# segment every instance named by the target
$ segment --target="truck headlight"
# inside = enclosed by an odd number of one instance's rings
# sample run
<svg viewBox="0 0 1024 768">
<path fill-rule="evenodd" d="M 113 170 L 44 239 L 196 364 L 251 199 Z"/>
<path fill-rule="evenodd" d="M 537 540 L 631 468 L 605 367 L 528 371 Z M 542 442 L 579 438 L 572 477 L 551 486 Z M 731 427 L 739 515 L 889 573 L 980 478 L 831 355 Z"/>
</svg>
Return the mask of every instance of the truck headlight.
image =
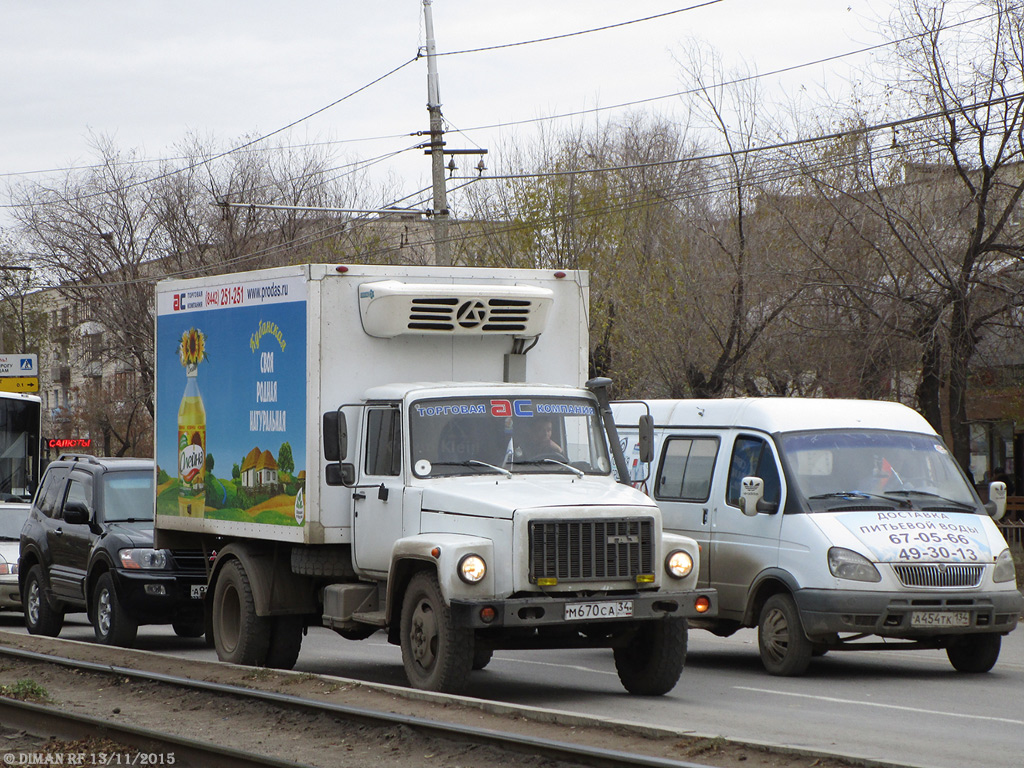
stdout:
<svg viewBox="0 0 1024 768">
<path fill-rule="evenodd" d="M 1016 577 L 1015 566 L 1013 558 L 1009 549 L 1005 549 L 996 557 L 993 573 L 993 582 L 1003 582 L 1014 581 Z"/>
<path fill-rule="evenodd" d="M 686 551 L 680 550 L 675 550 L 668 555 L 665 562 L 665 568 L 667 572 L 671 577 L 679 579 L 684 578 L 690 574 L 693 568 L 693 561 L 690 555 Z"/>
<path fill-rule="evenodd" d="M 145 548 L 136 548 L 134 549 L 123 549 L 118 552 L 123 568 L 136 570 L 140 569 L 149 570 L 166 569 L 168 562 L 166 550 L 161 550 Z"/>
<path fill-rule="evenodd" d="M 486 573 L 486 565 L 484 560 L 481 556 L 474 554 L 468 554 L 461 558 L 458 565 L 458 573 L 460 578 L 466 583 L 473 584 L 480 582 L 484 577 Z"/>
<path fill-rule="evenodd" d="M 827 554 L 829 569 L 835 577 L 843 579 L 866 582 L 881 582 L 881 576 L 875 565 L 865 557 L 851 550 L 838 547 L 831 547 Z"/>
</svg>

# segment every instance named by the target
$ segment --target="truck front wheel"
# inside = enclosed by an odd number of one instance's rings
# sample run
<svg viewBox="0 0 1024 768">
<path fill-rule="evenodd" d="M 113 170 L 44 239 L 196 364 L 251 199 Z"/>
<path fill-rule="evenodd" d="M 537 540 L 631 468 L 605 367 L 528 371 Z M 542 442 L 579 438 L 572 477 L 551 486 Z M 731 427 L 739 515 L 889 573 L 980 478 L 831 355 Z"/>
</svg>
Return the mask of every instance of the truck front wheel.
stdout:
<svg viewBox="0 0 1024 768">
<path fill-rule="evenodd" d="M 453 627 L 450 610 L 444 602 L 436 574 L 422 570 L 412 578 L 404 595 L 400 626 L 403 663 L 409 683 L 415 688 L 439 692 L 456 693 L 465 687 L 474 659 L 474 635 L 471 629 Z"/>
<path fill-rule="evenodd" d="M 213 615 L 213 629 L 215 646 L 220 660 L 236 664 L 252 666 L 263 666 L 266 661 L 270 644 L 272 626 L 270 618 L 257 616 L 251 585 L 243 565 L 237 560 L 232 560 L 225 564 L 217 580 L 214 592 Z"/>
<path fill-rule="evenodd" d="M 813 654 L 814 646 L 804 633 L 796 604 L 790 595 L 782 593 L 771 596 L 766 602 L 760 614 L 759 627 L 759 647 L 762 663 L 769 674 L 779 676 L 799 676 L 807 671 Z"/>
<path fill-rule="evenodd" d="M 635 695 L 655 696 L 666 694 L 675 687 L 683 670 L 687 651 L 688 627 L 685 619 L 670 618 L 641 623 L 632 639 L 625 646 L 614 648 L 614 661 L 620 681 L 628 692 Z"/>
<path fill-rule="evenodd" d="M 964 635 L 951 643 L 946 649 L 948 658 L 953 667 L 959 672 L 968 673 L 984 673 L 990 671 L 994 666 L 998 658 L 1001 647 L 1001 635 L 993 633 Z"/>
</svg>

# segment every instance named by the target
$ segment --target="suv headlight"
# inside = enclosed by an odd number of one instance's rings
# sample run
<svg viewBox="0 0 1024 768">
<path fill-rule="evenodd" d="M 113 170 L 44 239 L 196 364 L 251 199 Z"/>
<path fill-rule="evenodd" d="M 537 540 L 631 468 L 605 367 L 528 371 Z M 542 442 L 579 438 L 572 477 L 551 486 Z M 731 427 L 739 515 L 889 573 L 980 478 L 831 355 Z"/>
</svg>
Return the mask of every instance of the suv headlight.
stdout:
<svg viewBox="0 0 1024 768">
<path fill-rule="evenodd" d="M 862 555 L 848 549 L 837 547 L 831 547 L 827 554 L 829 569 L 835 577 L 843 579 L 866 582 L 881 582 L 881 576 L 875 565 Z"/>
<path fill-rule="evenodd" d="M 118 552 L 122 566 L 127 569 L 143 569 L 147 570 L 166 569 L 169 561 L 166 550 L 160 550 L 148 548 L 136 548 L 132 549 L 123 549 Z"/>
<path fill-rule="evenodd" d="M 1015 564 L 1011 553 L 1009 549 L 1005 549 L 996 557 L 993 573 L 993 582 L 1003 582 L 1014 581 L 1016 577 Z"/>
</svg>

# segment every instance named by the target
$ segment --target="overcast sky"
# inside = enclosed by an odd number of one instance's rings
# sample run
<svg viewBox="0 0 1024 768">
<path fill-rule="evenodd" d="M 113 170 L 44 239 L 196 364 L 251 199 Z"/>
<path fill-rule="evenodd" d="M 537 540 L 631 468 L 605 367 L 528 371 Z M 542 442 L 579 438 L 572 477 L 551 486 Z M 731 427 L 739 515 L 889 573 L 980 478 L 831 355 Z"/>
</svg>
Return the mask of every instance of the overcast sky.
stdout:
<svg viewBox="0 0 1024 768">
<path fill-rule="evenodd" d="M 173 145 L 192 131 L 229 146 L 242 136 L 271 133 L 327 106 L 413 59 L 425 41 L 422 0 L 311 0 L 292 4 L 255 0 L 245 2 L 121 0 L 0 0 L 0 116 L 0 189 L 25 174 L 91 163 L 90 132 L 111 136 L 118 147 L 154 158 L 174 156 Z M 498 46 L 579 32 L 660 14 L 662 18 L 550 41 L 437 58 L 444 117 L 465 136 L 448 136 L 449 146 L 497 148 L 524 128 L 469 130 L 668 95 L 683 88 L 678 65 L 672 55 L 688 37 L 703 39 L 719 52 L 728 68 L 749 67 L 765 72 L 831 57 L 879 43 L 878 20 L 887 18 L 895 0 L 632 0 L 628 3 L 605 0 L 434 0 L 432 7 L 438 53 Z M 342 158 L 373 157 L 414 144 L 408 134 L 427 128 L 425 60 L 420 60 L 293 128 L 281 137 L 288 142 L 345 141 L 335 153 Z M 765 86 L 816 89 L 827 80 L 839 88 L 852 67 L 871 65 L 863 55 L 766 79 Z M 419 152 L 407 152 L 403 163 L 389 166 L 409 193 L 429 183 L 429 160 Z M 678 101 L 662 98 L 642 108 L 668 114 Z"/>
</svg>

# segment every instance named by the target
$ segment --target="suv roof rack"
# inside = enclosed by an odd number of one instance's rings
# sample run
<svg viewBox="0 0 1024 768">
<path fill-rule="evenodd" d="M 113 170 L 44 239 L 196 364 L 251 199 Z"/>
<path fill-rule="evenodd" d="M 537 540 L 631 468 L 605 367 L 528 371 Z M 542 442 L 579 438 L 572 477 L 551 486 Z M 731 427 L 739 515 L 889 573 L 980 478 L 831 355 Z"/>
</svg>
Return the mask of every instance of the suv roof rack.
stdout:
<svg viewBox="0 0 1024 768">
<path fill-rule="evenodd" d="M 58 461 L 87 461 L 91 463 L 99 464 L 100 463 L 95 456 L 87 454 L 81 454 L 65 453 L 58 456 Z"/>
</svg>

